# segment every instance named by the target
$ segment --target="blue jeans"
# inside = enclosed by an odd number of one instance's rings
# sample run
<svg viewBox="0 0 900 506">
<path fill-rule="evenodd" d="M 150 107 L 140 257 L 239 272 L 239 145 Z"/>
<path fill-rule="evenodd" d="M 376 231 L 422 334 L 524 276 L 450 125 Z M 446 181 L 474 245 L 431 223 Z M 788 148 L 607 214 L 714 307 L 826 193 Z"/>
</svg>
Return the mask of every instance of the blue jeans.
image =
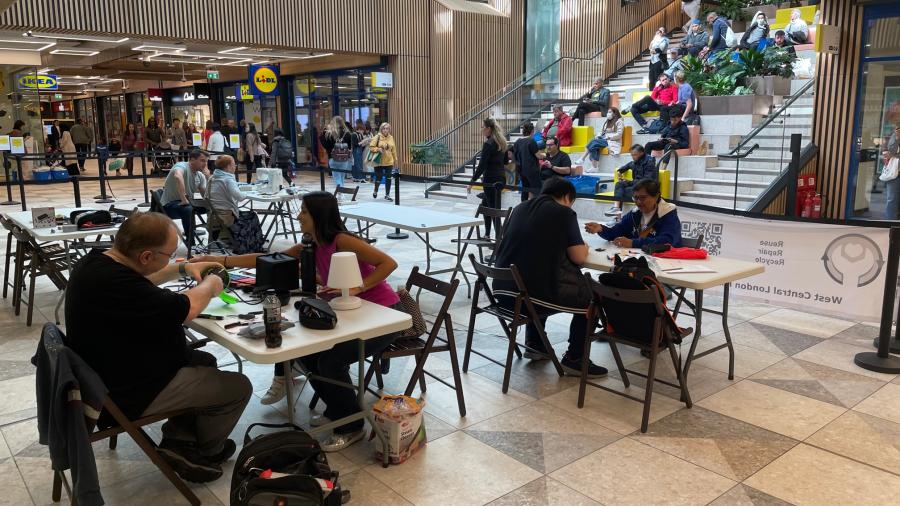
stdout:
<svg viewBox="0 0 900 506">
<path fill-rule="evenodd" d="M 335 181 L 336 186 L 344 187 L 344 180 L 346 173 L 345 171 L 349 171 L 352 167 L 352 163 L 350 160 L 344 161 L 337 161 L 333 159 L 329 159 L 329 166 L 332 170 L 332 175 Z"/>
<path fill-rule="evenodd" d="M 363 148 L 359 147 L 353 148 L 353 157 L 354 161 L 352 169 L 352 177 L 357 180 L 364 179 L 365 175 L 364 173 L 363 152 Z"/>
<path fill-rule="evenodd" d="M 896 220 L 900 219 L 900 177 L 895 178 L 895 179 L 885 182 L 885 207 L 884 218 L 890 220 Z"/>
<path fill-rule="evenodd" d="M 586 148 L 589 154 L 591 160 L 598 161 L 600 156 L 601 149 L 608 147 L 608 141 L 604 138 L 594 138 L 588 143 Z"/>
</svg>

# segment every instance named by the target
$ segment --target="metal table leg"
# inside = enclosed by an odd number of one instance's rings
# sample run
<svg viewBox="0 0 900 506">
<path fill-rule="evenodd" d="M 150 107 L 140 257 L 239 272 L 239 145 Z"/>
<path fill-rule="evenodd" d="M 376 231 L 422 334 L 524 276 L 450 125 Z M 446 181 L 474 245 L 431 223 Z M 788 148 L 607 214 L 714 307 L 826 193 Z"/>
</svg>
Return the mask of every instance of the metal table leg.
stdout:
<svg viewBox="0 0 900 506">
<path fill-rule="evenodd" d="M 696 327 L 688 355 L 685 360 L 683 375 L 684 381 L 687 382 L 690 366 L 693 360 L 700 358 L 720 350 L 727 348 L 729 353 L 729 365 L 728 380 L 734 380 L 734 368 L 735 354 L 728 324 L 728 316 L 730 289 L 730 283 L 726 283 L 724 287 L 722 311 L 703 308 L 703 290 L 695 290 L 695 323 Z M 719 315 L 721 316 L 725 338 L 726 342 L 704 351 L 700 353 L 696 353 L 696 347 L 701 335 L 702 319 L 702 315 L 704 311 Z"/>
<path fill-rule="evenodd" d="M 289 423 L 294 424 L 295 420 L 295 401 L 293 391 L 293 373 L 291 360 L 283 362 L 284 372 L 285 390 L 288 408 L 288 419 Z"/>
</svg>

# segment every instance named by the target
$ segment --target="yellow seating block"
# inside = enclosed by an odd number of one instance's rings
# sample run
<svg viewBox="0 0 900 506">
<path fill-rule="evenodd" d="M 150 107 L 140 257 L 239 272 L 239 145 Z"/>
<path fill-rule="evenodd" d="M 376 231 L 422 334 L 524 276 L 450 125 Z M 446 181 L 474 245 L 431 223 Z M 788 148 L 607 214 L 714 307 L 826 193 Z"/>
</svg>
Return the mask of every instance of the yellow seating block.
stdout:
<svg viewBox="0 0 900 506">
<path fill-rule="evenodd" d="M 631 103 L 632 105 L 640 101 L 643 97 L 652 95 L 650 91 L 637 91 L 632 93 L 632 99 Z M 659 117 L 659 111 L 649 111 L 641 115 L 647 117 Z M 629 107 L 629 114 L 623 114 L 623 117 L 632 117 Z M 625 146 L 624 142 L 622 146 Z"/>
<path fill-rule="evenodd" d="M 775 21 L 771 26 L 772 29 L 782 28 L 788 24 L 790 20 L 793 8 L 785 8 L 776 10 L 776 17 Z M 818 6 L 811 6 L 798 7 L 801 13 L 801 18 L 809 24 L 812 24 L 817 7 Z"/>
<path fill-rule="evenodd" d="M 623 128 L 622 141 L 622 154 L 629 153 L 632 141 L 632 126 L 626 126 Z M 602 148 L 600 152 L 602 154 L 609 154 L 608 148 Z"/>
<path fill-rule="evenodd" d="M 568 154 L 579 153 L 586 151 L 586 144 L 584 145 L 578 145 L 564 146 L 560 147 L 560 151 L 564 152 Z"/>
<path fill-rule="evenodd" d="M 587 126 L 573 126 L 572 131 L 572 146 L 586 146 L 590 140 L 594 138 L 594 127 L 589 125 Z"/>
</svg>

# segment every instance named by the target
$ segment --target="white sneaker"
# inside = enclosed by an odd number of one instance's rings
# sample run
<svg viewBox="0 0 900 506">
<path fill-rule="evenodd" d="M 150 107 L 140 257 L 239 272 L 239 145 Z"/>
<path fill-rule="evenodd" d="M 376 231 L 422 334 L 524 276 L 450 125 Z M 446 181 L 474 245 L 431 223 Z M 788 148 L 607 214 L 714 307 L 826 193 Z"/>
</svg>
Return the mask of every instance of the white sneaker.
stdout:
<svg viewBox="0 0 900 506">
<path fill-rule="evenodd" d="M 613 206 L 604 213 L 605 216 L 613 217 L 614 216 L 619 216 L 622 214 L 622 210 L 618 208 Z"/>
<path fill-rule="evenodd" d="M 320 427 L 325 425 L 333 421 L 321 414 L 313 415 L 310 419 L 309 423 L 311 427 Z"/>
<path fill-rule="evenodd" d="M 321 449 L 327 453 L 340 451 L 363 439 L 366 432 L 364 428 L 355 432 L 343 434 L 332 434 L 326 441 L 321 444 Z"/>
<path fill-rule="evenodd" d="M 285 381 L 283 376 L 274 376 L 272 383 L 269 388 L 260 401 L 262 405 L 269 405 L 274 404 L 282 400 L 286 394 Z M 305 377 L 301 376 L 299 382 L 296 377 L 293 382 L 292 387 L 296 389 L 300 383 Z"/>
</svg>

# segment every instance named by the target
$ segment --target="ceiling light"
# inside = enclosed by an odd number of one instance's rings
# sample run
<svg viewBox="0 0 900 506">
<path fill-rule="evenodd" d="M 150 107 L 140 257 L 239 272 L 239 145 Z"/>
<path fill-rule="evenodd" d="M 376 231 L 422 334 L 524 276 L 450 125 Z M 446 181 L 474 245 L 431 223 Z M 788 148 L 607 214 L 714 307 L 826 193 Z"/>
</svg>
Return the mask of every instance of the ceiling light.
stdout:
<svg viewBox="0 0 900 506">
<path fill-rule="evenodd" d="M 41 33 L 35 33 L 31 31 L 26 31 L 22 36 L 29 38 L 35 38 L 59 40 L 70 40 L 96 42 L 114 44 L 120 44 L 129 40 L 127 37 L 123 38 L 95 36 L 59 34 Z"/>
<path fill-rule="evenodd" d="M 167 51 L 182 51 L 186 48 L 182 45 L 170 45 L 164 44 L 154 43 L 152 44 L 143 44 L 132 48 L 132 50 L 142 51 L 156 51 L 160 50 Z"/>
<path fill-rule="evenodd" d="M 40 69 L 35 73 L 40 74 L 48 74 L 54 71 L 56 69 L 50 68 L 49 67 L 47 68 Z"/>
<path fill-rule="evenodd" d="M 50 54 L 57 55 L 85 56 L 93 56 L 99 54 L 99 51 L 95 50 L 64 49 L 57 49 L 50 51 Z"/>
<path fill-rule="evenodd" d="M 32 51 L 39 52 L 47 49 L 57 44 L 55 42 L 39 41 L 14 40 L 0 39 L 0 43 L 25 44 L 35 46 L 41 46 L 39 47 L 28 48 L 14 47 L 0 47 L 0 49 L 18 51 Z"/>
<path fill-rule="evenodd" d="M 86 88 L 82 91 L 99 92 L 107 92 L 111 91 L 110 89 L 94 88 Z"/>
<path fill-rule="evenodd" d="M 239 47 L 235 48 L 229 49 L 219 51 L 218 53 L 223 54 L 231 53 L 231 52 L 244 50 L 249 48 L 247 47 Z"/>
</svg>

